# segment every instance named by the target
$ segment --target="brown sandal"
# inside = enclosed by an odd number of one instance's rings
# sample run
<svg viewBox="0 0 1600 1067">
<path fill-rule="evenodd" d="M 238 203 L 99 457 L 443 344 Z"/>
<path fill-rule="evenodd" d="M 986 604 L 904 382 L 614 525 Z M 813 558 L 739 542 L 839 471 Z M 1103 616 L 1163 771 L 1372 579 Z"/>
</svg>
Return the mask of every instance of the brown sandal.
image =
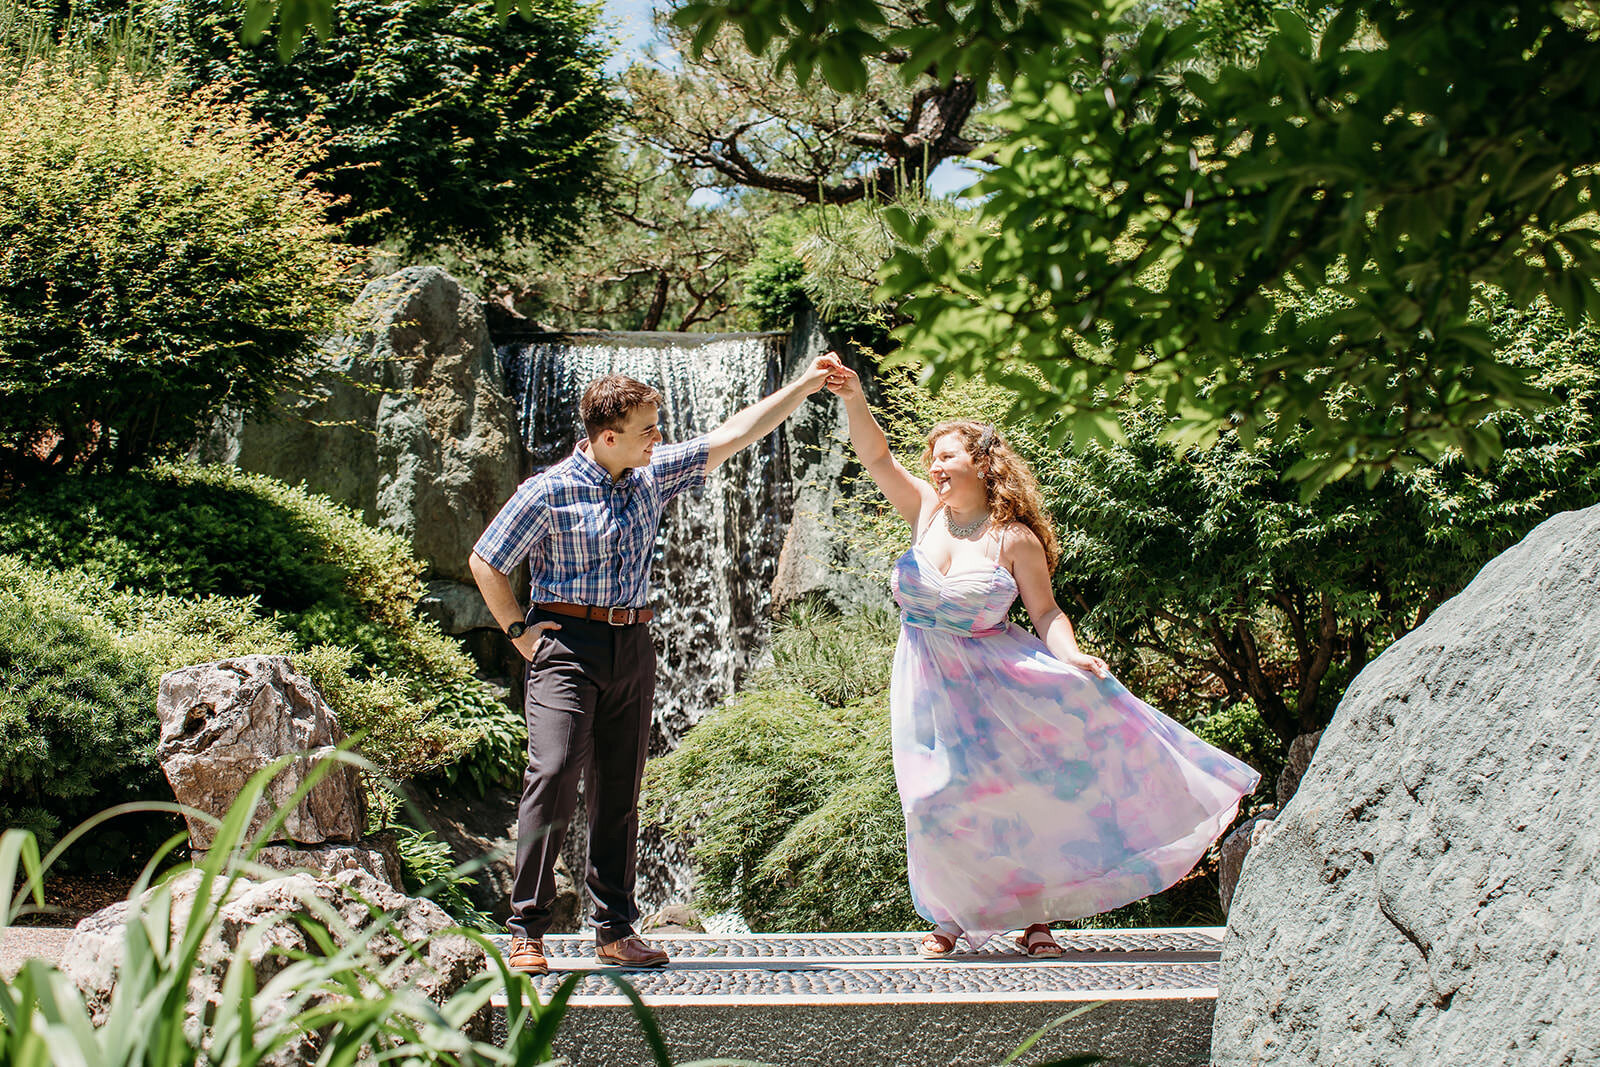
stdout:
<svg viewBox="0 0 1600 1067">
<path fill-rule="evenodd" d="M 958 936 L 936 929 L 923 936 L 919 945 L 919 955 L 925 958 L 944 958 L 954 954 Z"/>
<path fill-rule="evenodd" d="M 1021 936 L 1015 939 L 1017 945 L 1029 958 L 1059 958 L 1062 954 L 1062 949 L 1053 937 L 1047 924 L 1043 923 L 1036 923 L 1027 927 Z"/>
</svg>

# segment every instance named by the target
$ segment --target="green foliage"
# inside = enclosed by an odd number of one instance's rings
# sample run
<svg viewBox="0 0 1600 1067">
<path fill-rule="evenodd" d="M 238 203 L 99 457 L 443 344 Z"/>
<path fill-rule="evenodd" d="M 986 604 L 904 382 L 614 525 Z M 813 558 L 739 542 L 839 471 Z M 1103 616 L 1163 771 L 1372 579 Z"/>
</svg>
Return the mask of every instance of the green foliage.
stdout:
<svg viewBox="0 0 1600 1067">
<path fill-rule="evenodd" d="M 203 92 L 182 100 L 118 71 L 78 74 L 36 64 L 0 86 L 0 391 L 0 474 L 29 476 L 41 466 L 105 463 L 121 468 L 186 447 L 222 409 L 259 408 L 304 373 L 315 338 L 332 328 L 346 299 L 344 273 L 355 251 L 332 245 L 326 198 L 307 185 L 301 173 L 319 159 L 313 141 L 266 141 L 242 109 Z"/>
<path fill-rule="evenodd" d="M 1056 441 L 1114 438 L 1113 412 L 1161 405 L 1180 441 L 1213 441 L 1229 429 L 1295 443 L 1308 456 L 1292 472 L 1313 486 L 1361 468 L 1370 474 L 1439 458 L 1452 448 L 1481 468 L 1500 452 L 1492 411 L 1537 411 L 1552 400 L 1501 359 L 1474 312 L 1478 286 L 1497 287 L 1519 311 L 1546 297 L 1573 326 L 1600 313 L 1600 234 L 1595 225 L 1600 102 L 1600 40 L 1546 0 L 1477 0 L 1445 6 L 1347 0 L 1317 38 L 1299 13 L 1272 11 L 1273 30 L 1247 64 L 1202 73 L 1205 22 L 1124 21 L 1116 4 L 921 3 L 909 28 L 897 28 L 876 0 L 847 5 L 793 0 L 702 0 L 684 5 L 676 18 L 704 39 L 735 23 L 755 50 L 772 48 L 803 84 L 815 71 L 837 88 L 860 89 L 866 55 L 903 54 L 906 79 L 930 70 L 1005 87 L 1006 103 L 994 120 L 1005 131 L 969 194 L 978 202 L 970 217 L 948 224 L 891 211 L 903 248 L 883 270 L 884 294 L 905 317 L 903 358 L 922 363 L 931 384 L 980 374 L 1015 390 L 1017 409 L 1047 421 Z M 1326 290 L 1344 297 L 1307 313 L 1293 307 Z"/>
<path fill-rule="evenodd" d="M 63 477 L 15 491 L 0 518 L 0 555 L 14 556 L 51 575 L 50 586 L 75 609 L 104 620 L 128 655 L 136 656 L 153 678 L 178 666 L 252 652 L 293 654 L 295 666 L 317 684 L 347 730 L 364 732 L 362 751 L 392 777 L 404 778 L 439 770 L 479 744 L 483 735 L 466 718 L 490 719 L 495 697 L 474 677 L 472 663 L 454 642 L 415 614 L 421 566 L 401 536 L 367 527 L 354 512 L 304 490 L 230 468 L 169 465 L 117 475 Z"/>
<path fill-rule="evenodd" d="M 1304 450 L 1303 427 L 1249 451 L 1233 432 L 1209 450 L 1176 450 L 1162 441 L 1172 422 L 1157 404 L 1126 417 L 1126 442 L 1098 446 L 1046 466 L 1046 486 L 1065 536 L 1058 585 L 1067 600 L 1083 604 L 1090 627 L 1125 649 L 1148 649 L 1185 671 L 1210 673 L 1232 701 L 1249 698 L 1282 741 L 1325 725 L 1347 683 L 1364 664 L 1462 588 L 1481 566 L 1556 511 L 1592 504 L 1600 495 L 1600 364 L 1594 356 L 1600 336 L 1591 327 L 1571 336 L 1557 311 L 1542 303 L 1520 312 L 1498 296 L 1485 295 L 1494 315 L 1483 324 L 1500 360 L 1557 400 L 1539 414 L 1505 410 L 1490 417 L 1505 451 L 1483 471 L 1455 452 L 1384 479 L 1372 488 L 1340 482 L 1305 500 L 1288 481 Z"/>
<path fill-rule="evenodd" d="M 520 708 L 513 708 L 504 696 L 483 680 L 473 678 L 454 684 L 439 698 L 438 713 L 458 729 L 477 737 L 476 741 L 455 760 L 443 766 L 438 772 L 451 787 L 469 784 L 481 797 L 492 787 L 514 788 L 519 784 L 528 762 L 527 751 L 528 739 L 525 715 Z"/>
<path fill-rule="evenodd" d="M 554 249 L 515 244 L 488 250 L 459 250 L 459 258 L 447 252 L 440 261 L 460 277 L 476 277 L 485 294 L 530 318 L 558 329 L 666 330 L 752 328 L 739 317 L 739 273 L 754 253 L 756 229 L 778 206 L 759 197 L 742 198 L 737 208 L 704 204 L 693 197 L 698 188 L 693 174 L 673 164 L 648 144 L 630 143 L 618 146 L 610 160 L 611 186 L 605 199 L 577 216 L 578 234 Z"/>
<path fill-rule="evenodd" d="M 488 914 L 479 909 L 466 892 L 466 887 L 477 883 L 474 878 L 457 872 L 449 843 L 435 839 L 431 831 L 420 831 L 408 825 L 398 824 L 392 827 L 401 859 L 406 891 L 413 895 L 426 896 L 435 901 L 464 926 L 490 933 L 498 933 L 501 928 Z"/>
<path fill-rule="evenodd" d="M 319 188 L 339 201 L 334 214 L 357 240 L 397 239 L 412 251 L 437 243 L 494 247 L 507 240 L 563 243 L 577 235 L 575 206 L 604 192 L 610 128 L 618 108 L 602 69 L 607 51 L 599 36 L 600 5 L 574 0 L 524 2 L 522 14 L 502 20 L 491 0 L 441 4 L 425 0 L 336 0 L 328 14 L 335 32 L 305 43 L 287 59 L 240 39 L 248 17 L 226 0 L 185 0 L 172 34 L 175 83 L 186 90 L 214 84 L 274 130 L 295 135 L 324 130 L 327 156 L 312 171 Z"/>
<path fill-rule="evenodd" d="M 843 617 L 816 600 L 801 600 L 789 606 L 771 638 L 772 663 L 753 679 L 758 688 L 798 689 L 835 708 L 887 691 L 899 626 L 898 616 L 888 608 L 858 611 Z"/>
<path fill-rule="evenodd" d="M 796 315 L 806 303 L 806 294 L 802 284 L 806 270 L 793 248 L 801 230 L 794 216 L 777 216 L 765 225 L 754 257 L 740 275 L 744 291 L 744 304 L 761 330 L 789 329 Z"/>
<path fill-rule="evenodd" d="M 68 1062 L 121 1067 L 172 1067 L 199 1062 L 236 1067 L 271 1059 L 309 1032 L 317 1035 L 316 1049 L 329 1063 L 380 1060 L 473 1067 L 552 1062 L 552 1041 L 578 976 L 565 983 L 548 1001 L 541 1001 L 527 978 L 510 971 L 494 944 L 470 934 L 486 952 L 488 968 L 436 1004 L 421 986 L 434 976 L 425 964 L 405 981 L 370 948 L 377 935 L 405 937 L 394 917 L 376 909 L 357 929 L 312 900 L 301 913 L 266 916 L 239 938 L 241 950 L 221 963 L 219 993 L 206 1004 L 190 1003 L 190 982 L 215 965 L 204 953 L 220 938 L 221 909 L 241 879 L 256 871 L 251 859 L 263 843 L 281 834 L 283 818 L 318 780 L 317 771 L 252 839 L 245 831 L 280 763 L 258 772 L 227 813 L 200 871 L 194 906 L 185 913 L 174 908 L 171 881 L 153 878 L 163 856 L 151 862 L 130 893 L 130 920 L 123 926 L 124 960 L 99 1027 L 73 980 L 43 960 L 26 961 L 15 978 L 0 982 L 0 1062 L 32 1067 Z M 33 834 L 13 827 L 0 836 L 0 932 L 27 911 L 43 905 L 43 878 L 59 852 L 42 857 Z M 498 992 L 508 994 L 506 1037 L 499 1043 L 476 1041 L 467 1035 L 470 1022 Z M 259 970 L 250 956 L 275 941 L 310 945 L 311 951 L 265 951 L 272 964 Z M 416 959 L 426 961 L 428 945 L 411 943 Z M 660 1042 L 652 1021 L 641 1005 L 641 1021 Z M 100 830 L 87 824 L 74 833 Z"/>
<path fill-rule="evenodd" d="M 12 560 L 0 556 L 0 824 L 26 829 L 50 843 L 63 822 L 72 825 L 99 808 L 109 783 L 111 796 L 145 796 L 155 783 L 155 688 L 142 662 L 119 652 L 109 631 L 94 612 L 53 597 L 47 583 Z"/>
<path fill-rule="evenodd" d="M 812 931 L 900 928 L 916 921 L 906 882 L 904 827 L 894 783 L 884 695 L 834 708 L 799 690 L 775 687 L 744 690 L 717 707 L 690 731 L 675 751 L 649 764 L 641 808 L 647 819 L 690 839 L 700 907 L 710 910 L 736 909 L 754 929 Z"/>
</svg>

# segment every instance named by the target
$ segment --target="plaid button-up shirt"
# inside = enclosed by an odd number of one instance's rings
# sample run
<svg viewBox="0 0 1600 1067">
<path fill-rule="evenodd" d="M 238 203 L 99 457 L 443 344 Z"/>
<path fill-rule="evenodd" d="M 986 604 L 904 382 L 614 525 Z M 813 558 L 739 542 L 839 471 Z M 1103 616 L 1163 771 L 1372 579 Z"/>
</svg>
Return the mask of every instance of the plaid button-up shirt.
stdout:
<svg viewBox="0 0 1600 1067">
<path fill-rule="evenodd" d="M 503 573 L 510 573 L 523 558 L 529 561 L 531 602 L 561 602 L 603 607 L 645 607 L 654 538 L 666 502 L 682 491 L 701 488 L 706 481 L 708 444 L 703 437 L 682 443 L 656 445 L 650 466 L 631 469 L 617 481 L 582 448 L 522 484 L 477 541 L 474 552 Z"/>
</svg>

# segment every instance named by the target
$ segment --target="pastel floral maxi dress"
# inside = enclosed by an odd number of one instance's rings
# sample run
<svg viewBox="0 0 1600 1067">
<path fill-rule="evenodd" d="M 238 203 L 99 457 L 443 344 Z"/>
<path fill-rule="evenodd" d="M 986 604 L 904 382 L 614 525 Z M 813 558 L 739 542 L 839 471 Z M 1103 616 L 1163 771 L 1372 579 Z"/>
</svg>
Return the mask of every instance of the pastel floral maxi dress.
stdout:
<svg viewBox="0 0 1600 1067">
<path fill-rule="evenodd" d="M 1205 743 L 1109 678 L 1103 680 L 1057 660 L 1036 636 L 1006 621 L 1018 591 L 1011 573 L 996 562 L 945 576 L 916 545 L 893 565 L 892 587 L 903 616 L 890 689 L 893 759 L 906 822 L 910 887 L 917 912 L 932 923 L 960 929 L 975 949 L 995 933 L 1036 922 L 1089 916 L 1161 891 L 1185 876 L 1234 817 L 1241 797 L 1253 790 L 1260 776 L 1250 767 Z"/>
</svg>

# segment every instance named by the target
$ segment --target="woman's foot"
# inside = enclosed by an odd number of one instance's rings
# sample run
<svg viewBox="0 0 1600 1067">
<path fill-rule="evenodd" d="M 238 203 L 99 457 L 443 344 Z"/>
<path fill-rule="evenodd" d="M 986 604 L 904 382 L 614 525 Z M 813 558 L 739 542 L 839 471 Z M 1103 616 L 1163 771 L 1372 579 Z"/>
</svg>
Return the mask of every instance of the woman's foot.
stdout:
<svg viewBox="0 0 1600 1067">
<path fill-rule="evenodd" d="M 1020 937 L 1016 938 L 1016 943 L 1023 953 L 1031 958 L 1057 958 L 1061 956 L 1062 951 L 1045 923 L 1036 923 L 1027 927 Z"/>
<path fill-rule="evenodd" d="M 955 949 L 958 935 L 939 929 L 935 929 L 924 936 L 919 945 L 919 954 L 924 958 L 944 958 L 953 954 Z"/>
</svg>

